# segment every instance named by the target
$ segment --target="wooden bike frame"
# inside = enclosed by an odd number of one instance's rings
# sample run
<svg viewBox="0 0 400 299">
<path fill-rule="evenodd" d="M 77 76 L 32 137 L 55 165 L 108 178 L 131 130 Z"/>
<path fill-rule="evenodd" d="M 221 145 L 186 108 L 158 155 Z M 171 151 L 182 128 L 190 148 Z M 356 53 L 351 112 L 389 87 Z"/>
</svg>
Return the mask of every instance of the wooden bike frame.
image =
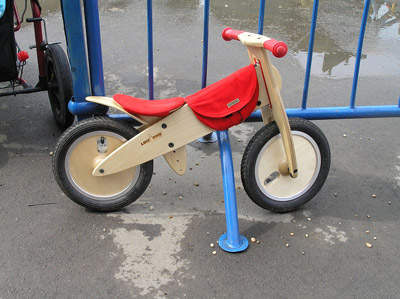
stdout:
<svg viewBox="0 0 400 299">
<path fill-rule="evenodd" d="M 129 115 L 144 124 L 139 129 L 140 133 L 125 143 L 109 155 L 93 162 L 94 168 L 92 175 L 97 176 L 104 176 L 122 171 L 139 165 L 162 155 L 166 158 L 167 162 L 176 173 L 183 175 L 186 169 L 186 152 L 185 145 L 213 131 L 213 130 L 199 121 L 187 104 L 181 107 L 164 118 L 154 117 L 147 117 L 139 115 L 133 115 L 127 112 L 111 98 L 91 96 L 85 100 L 114 108 Z M 264 43 L 272 39 L 256 34 L 244 32 L 238 35 L 238 39 L 247 47 L 250 62 L 256 66 L 257 78 L 259 86 L 259 101 L 255 110 L 261 109 L 261 113 L 265 124 L 275 121 L 280 131 L 286 156 L 286 161 L 280 161 L 280 171 L 285 172 L 293 177 L 297 177 L 297 164 L 290 127 L 280 93 L 281 83 L 281 78 L 279 73 L 271 63 L 270 58 L 264 47 Z"/>
</svg>

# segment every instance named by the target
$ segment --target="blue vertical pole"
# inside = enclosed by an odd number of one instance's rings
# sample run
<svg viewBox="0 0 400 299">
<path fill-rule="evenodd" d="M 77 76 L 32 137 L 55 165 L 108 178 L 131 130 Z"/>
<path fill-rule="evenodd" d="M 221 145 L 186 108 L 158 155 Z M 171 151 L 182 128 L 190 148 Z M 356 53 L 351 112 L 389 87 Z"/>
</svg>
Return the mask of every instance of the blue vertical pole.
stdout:
<svg viewBox="0 0 400 299">
<path fill-rule="evenodd" d="M 204 15 L 203 38 L 203 45 L 202 68 L 202 79 L 201 88 L 205 88 L 207 85 L 207 78 L 208 62 L 208 58 L 209 24 L 209 16 L 210 4 L 210 0 L 205 0 L 204 5 Z M 198 139 L 198 141 L 202 142 L 203 143 L 212 143 L 217 141 L 217 136 L 216 138 L 215 133 L 210 133 Z"/>
<path fill-rule="evenodd" d="M 302 109 L 306 109 L 309 85 L 311 70 L 312 59 L 314 42 L 315 37 L 316 21 L 317 23 L 318 10 L 319 0 L 314 0 L 311 25 L 310 32 L 310 36 L 308 48 L 308 53 L 306 70 L 304 88 L 303 87 Z"/>
<path fill-rule="evenodd" d="M 260 0 L 259 15 L 258 30 L 258 34 L 262 35 L 263 33 L 264 20 L 265 8 L 265 0 Z"/>
<path fill-rule="evenodd" d="M 99 15 L 98 8 L 98 4 L 97 0 L 84 0 L 85 23 L 86 27 L 87 43 L 89 63 L 90 76 L 91 84 L 91 89 L 92 95 L 99 96 L 104 96 L 105 94 L 102 52 L 101 46 L 100 27 Z"/>
<path fill-rule="evenodd" d="M 72 78 L 73 83 L 74 97 L 75 102 L 84 102 L 87 95 L 90 95 L 90 87 L 88 70 L 86 58 L 87 58 L 86 54 L 85 45 L 82 16 L 80 4 L 80 0 L 64 0 L 62 2 L 65 31 Z"/>
<path fill-rule="evenodd" d="M 204 18 L 203 39 L 203 47 L 202 68 L 202 81 L 201 88 L 205 88 L 207 84 L 207 76 L 208 56 L 208 50 L 209 30 L 209 12 L 210 0 L 205 0 L 204 5 Z"/>
<path fill-rule="evenodd" d="M 357 88 L 359 73 L 360 64 L 364 38 L 366 25 L 370 3 L 370 0 L 365 0 L 365 3 L 360 30 L 358 44 L 356 57 L 356 61 L 353 79 L 353 83 L 351 96 L 350 103 L 350 108 L 354 108 L 355 106 L 355 100 L 356 96 Z"/>
<path fill-rule="evenodd" d="M 246 250 L 249 244 L 247 239 L 239 234 L 239 229 L 237 208 L 235 188 L 234 173 L 232 157 L 231 151 L 228 130 L 224 131 L 217 131 L 218 140 L 220 151 L 220 155 L 222 174 L 224 194 L 225 211 L 226 219 L 227 232 L 220 237 L 218 244 L 224 250 L 228 252 L 238 252 Z"/>
<path fill-rule="evenodd" d="M 101 114 L 106 113 L 108 107 L 85 101 L 86 96 L 92 95 L 90 84 L 84 35 L 83 24 L 81 9 L 79 0 L 71 0 L 67 1 L 63 0 L 62 4 L 65 32 L 72 77 L 74 94 L 72 99 L 67 106 L 73 114 L 78 116 L 78 120 L 94 114 Z M 94 7 L 90 5 L 86 9 L 91 16 L 87 22 L 91 32 L 87 32 L 88 40 L 94 36 L 88 37 L 94 33 L 92 29 L 99 25 L 93 20 L 93 14 L 98 14 L 98 10 L 97 6 Z M 101 71 L 98 76 L 94 81 L 99 80 L 100 82 L 95 89 L 98 95 L 104 95 L 104 82 L 101 64 Z M 98 62 L 102 60 L 101 56 L 94 59 Z M 93 77 L 96 77 L 96 71 L 93 71 Z M 96 63 L 92 63 L 93 67 Z"/>
<path fill-rule="evenodd" d="M 148 40 L 148 69 L 149 95 L 149 99 L 152 100 L 154 99 L 154 87 L 153 58 L 153 27 L 152 6 L 152 0 L 147 0 L 147 18 Z"/>
</svg>

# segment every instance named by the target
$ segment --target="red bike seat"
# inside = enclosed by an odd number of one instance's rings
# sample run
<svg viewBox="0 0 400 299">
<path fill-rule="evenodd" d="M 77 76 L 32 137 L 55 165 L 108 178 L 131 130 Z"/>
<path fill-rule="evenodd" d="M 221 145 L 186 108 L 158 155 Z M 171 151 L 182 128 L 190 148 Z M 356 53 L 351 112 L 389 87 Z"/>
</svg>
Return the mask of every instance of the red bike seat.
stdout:
<svg viewBox="0 0 400 299">
<path fill-rule="evenodd" d="M 185 102 L 184 98 L 180 97 L 176 97 L 172 98 L 157 100 L 150 100 L 142 99 L 122 94 L 115 94 L 112 98 L 128 112 L 134 115 L 154 116 L 161 117 L 167 116 L 171 112 L 177 109 L 182 106 Z"/>
</svg>

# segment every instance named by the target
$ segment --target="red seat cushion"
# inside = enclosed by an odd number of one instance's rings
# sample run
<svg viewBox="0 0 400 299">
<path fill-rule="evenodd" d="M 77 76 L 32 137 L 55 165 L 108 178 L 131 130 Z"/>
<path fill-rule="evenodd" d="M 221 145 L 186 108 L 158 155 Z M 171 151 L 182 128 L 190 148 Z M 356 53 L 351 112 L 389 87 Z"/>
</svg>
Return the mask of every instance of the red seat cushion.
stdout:
<svg viewBox="0 0 400 299">
<path fill-rule="evenodd" d="M 172 98 L 157 100 L 150 100 L 142 99 L 122 94 L 115 94 L 112 98 L 128 112 L 135 115 L 153 116 L 162 117 L 166 116 L 172 111 L 180 107 L 185 103 L 184 98 L 180 97 L 176 97 Z"/>
<path fill-rule="evenodd" d="M 207 87 L 192 95 L 185 98 L 186 103 L 190 106 L 197 118 L 206 125 L 216 130 L 225 130 L 244 121 L 253 111 L 256 106 L 258 98 L 258 85 L 257 76 L 254 65 L 250 65 L 239 70 L 227 77 Z"/>
</svg>

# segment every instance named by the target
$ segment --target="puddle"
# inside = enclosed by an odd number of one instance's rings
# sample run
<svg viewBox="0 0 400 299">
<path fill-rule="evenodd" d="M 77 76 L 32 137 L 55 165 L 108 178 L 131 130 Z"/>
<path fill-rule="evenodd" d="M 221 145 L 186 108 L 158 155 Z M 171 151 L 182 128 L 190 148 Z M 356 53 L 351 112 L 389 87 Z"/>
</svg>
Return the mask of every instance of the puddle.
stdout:
<svg viewBox="0 0 400 299">
<path fill-rule="evenodd" d="M 354 73 L 354 68 L 356 60 L 355 54 L 346 51 L 336 50 L 338 52 L 318 52 L 314 51 L 311 71 L 312 75 L 322 77 L 329 77 L 334 79 L 345 78 L 352 78 Z M 371 54 L 363 54 L 361 59 L 360 76 L 399 76 L 400 58 L 387 59 L 387 57 Z M 295 55 L 303 69 L 306 70 L 307 57 L 308 53 L 303 51 L 299 51 Z"/>
<path fill-rule="evenodd" d="M 365 36 L 363 53 L 361 57 L 361 61 L 360 76 L 398 76 L 400 64 L 400 56 L 397 50 L 400 46 L 400 23 L 399 25 L 400 10 L 398 6 L 393 5 L 393 10 L 387 10 L 387 3 L 379 4 L 375 3 L 375 9 L 370 10 Z M 316 37 L 313 58 L 312 74 L 317 76 L 339 78 L 353 77 L 358 39 L 358 32 L 355 32 L 354 38 L 348 41 L 350 47 L 355 49 L 350 51 L 341 46 L 342 40 L 331 38 L 329 34 L 329 29 L 325 31 L 323 30 L 316 32 Z M 308 41 L 309 35 L 307 38 L 300 42 L 298 48 L 295 52 L 295 56 L 304 70 L 306 68 Z M 341 29 L 345 32 L 349 29 Z"/>
<path fill-rule="evenodd" d="M 359 30 L 361 23 L 364 1 L 339 1 L 332 2 L 320 2 L 314 48 L 313 63 L 311 74 L 315 76 L 334 78 L 344 78 L 353 77 Z M 400 1 L 386 1 L 372 0 L 367 24 L 360 72 L 360 76 L 398 76 L 400 64 L 400 11 Z M 266 6 L 264 28 L 264 33 L 279 37 L 287 43 L 301 67 L 305 70 L 306 66 L 310 24 L 313 6 L 313 1 L 305 0 L 274 1 L 268 0 Z M 258 22 L 258 9 L 259 1 L 255 0 L 244 3 L 235 0 L 231 1 L 215 0 L 211 2 L 211 12 L 225 24 L 233 23 L 242 29 L 256 31 Z"/>
</svg>

